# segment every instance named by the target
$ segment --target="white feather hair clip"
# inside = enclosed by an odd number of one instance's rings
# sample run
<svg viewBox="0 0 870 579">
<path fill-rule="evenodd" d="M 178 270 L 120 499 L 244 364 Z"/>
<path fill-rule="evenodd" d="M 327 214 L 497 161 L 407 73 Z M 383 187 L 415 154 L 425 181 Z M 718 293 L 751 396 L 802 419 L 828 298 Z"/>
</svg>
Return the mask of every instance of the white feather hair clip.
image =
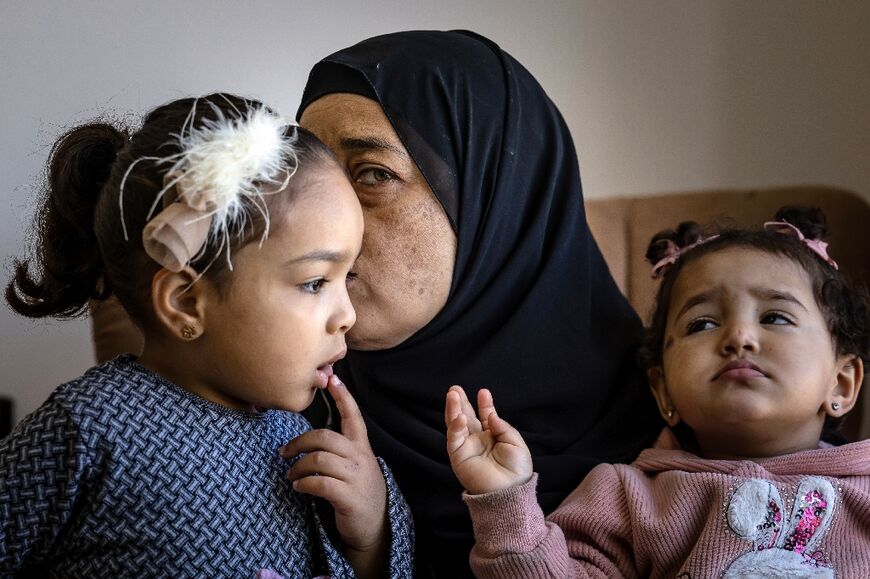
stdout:
<svg viewBox="0 0 870 579">
<path fill-rule="evenodd" d="M 192 127 L 197 104 L 196 100 L 179 134 L 174 136 L 179 152 L 166 157 L 143 157 L 130 164 L 121 182 L 121 216 L 123 224 L 123 185 L 137 162 L 149 160 L 159 164 L 173 163 L 165 173 L 163 186 L 149 212 L 143 234 L 144 247 L 149 256 L 166 269 L 177 272 L 201 256 L 209 240 L 220 240 L 219 255 L 226 246 L 229 269 L 233 269 L 229 254 L 229 236 L 242 234 L 253 207 L 263 216 L 266 225 L 260 244 L 267 238 L 269 230 L 269 213 L 263 196 L 282 190 L 296 171 L 298 162 L 295 146 L 296 134 L 286 135 L 287 127 L 295 124 L 285 118 L 262 107 L 252 107 L 231 119 L 211 102 L 214 118 L 202 120 L 199 127 Z M 151 217 L 161 203 L 163 208 L 156 216 Z M 128 233 L 124 224 L 125 240 Z"/>
</svg>

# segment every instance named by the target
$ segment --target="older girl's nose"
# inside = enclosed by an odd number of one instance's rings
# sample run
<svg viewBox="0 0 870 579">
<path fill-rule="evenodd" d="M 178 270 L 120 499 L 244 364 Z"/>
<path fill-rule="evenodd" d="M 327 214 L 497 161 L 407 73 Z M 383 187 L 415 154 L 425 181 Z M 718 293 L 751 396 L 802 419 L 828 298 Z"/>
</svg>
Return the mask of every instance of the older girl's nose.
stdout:
<svg viewBox="0 0 870 579">
<path fill-rule="evenodd" d="M 336 305 L 336 309 L 329 320 L 327 329 L 329 333 L 334 333 L 338 332 L 345 333 L 353 326 L 356 320 L 356 313 L 354 308 L 346 291 L 343 291 L 341 297 Z"/>
</svg>

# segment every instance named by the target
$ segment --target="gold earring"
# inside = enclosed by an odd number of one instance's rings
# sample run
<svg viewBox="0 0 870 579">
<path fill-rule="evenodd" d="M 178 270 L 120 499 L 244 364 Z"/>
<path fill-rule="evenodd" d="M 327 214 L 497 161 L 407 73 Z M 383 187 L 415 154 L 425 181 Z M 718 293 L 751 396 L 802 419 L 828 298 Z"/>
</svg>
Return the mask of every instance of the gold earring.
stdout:
<svg viewBox="0 0 870 579">
<path fill-rule="evenodd" d="M 181 334 L 184 339 L 191 339 L 196 336 L 197 332 L 195 328 L 189 325 L 185 325 L 181 330 Z"/>
</svg>

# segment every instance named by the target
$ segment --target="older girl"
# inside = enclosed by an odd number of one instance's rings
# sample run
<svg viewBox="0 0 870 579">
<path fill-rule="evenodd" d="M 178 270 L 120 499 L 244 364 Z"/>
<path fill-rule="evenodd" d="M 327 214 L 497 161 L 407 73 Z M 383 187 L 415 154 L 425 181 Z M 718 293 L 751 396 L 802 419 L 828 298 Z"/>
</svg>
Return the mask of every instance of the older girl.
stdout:
<svg viewBox="0 0 870 579">
<path fill-rule="evenodd" d="M 13 309 L 31 318 L 80 314 L 90 299 L 116 295 L 146 336 L 142 356 L 123 355 L 63 385 L 0 444 L 0 574 L 82 577 L 108 576 L 227 577 L 251 576 L 263 567 L 291 577 L 409 576 L 412 538 L 408 511 L 385 465 L 372 454 L 359 410 L 331 367 L 346 353 L 345 334 L 356 320 L 344 281 L 360 250 L 364 221 L 352 187 L 331 153 L 309 132 L 295 127 L 259 103 L 222 93 L 202 98 L 177 100 L 152 110 L 134 135 L 101 122 L 75 128 L 57 140 L 48 163 L 49 187 L 39 219 L 40 242 L 36 274 L 27 260 L 18 262 L 6 296 Z M 344 419 L 343 432 L 313 432 L 299 413 L 326 387 Z"/>
</svg>

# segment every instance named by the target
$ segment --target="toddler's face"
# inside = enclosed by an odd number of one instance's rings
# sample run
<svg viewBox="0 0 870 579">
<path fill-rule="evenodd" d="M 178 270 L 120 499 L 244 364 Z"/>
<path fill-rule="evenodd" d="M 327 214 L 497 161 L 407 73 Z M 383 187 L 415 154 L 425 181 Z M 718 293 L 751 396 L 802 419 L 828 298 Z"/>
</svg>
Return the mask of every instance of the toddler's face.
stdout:
<svg viewBox="0 0 870 579">
<path fill-rule="evenodd" d="M 825 416 L 839 392 L 840 371 L 849 358 L 837 356 L 825 319 L 814 298 L 810 278 L 800 266 L 787 258 L 748 248 L 730 248 L 709 254 L 686 265 L 673 286 L 663 353 L 663 367 L 650 373 L 663 415 L 673 407 L 672 425 L 681 419 L 692 428 L 705 457 L 758 457 L 817 447 Z"/>
<path fill-rule="evenodd" d="M 233 269 L 221 296 L 209 302 L 201 341 L 211 365 L 207 371 L 206 386 L 217 399 L 230 406 L 248 408 L 252 405 L 298 411 L 310 405 L 317 388 L 324 388 L 333 363 L 346 354 L 345 334 L 357 319 L 347 293 L 346 278 L 360 251 L 363 231 L 362 213 L 353 188 L 340 169 L 329 166 L 312 170 L 299 177 L 305 179 L 286 215 L 271 215 L 272 225 L 268 239 L 261 246 L 255 241 L 232 254 Z"/>
</svg>

